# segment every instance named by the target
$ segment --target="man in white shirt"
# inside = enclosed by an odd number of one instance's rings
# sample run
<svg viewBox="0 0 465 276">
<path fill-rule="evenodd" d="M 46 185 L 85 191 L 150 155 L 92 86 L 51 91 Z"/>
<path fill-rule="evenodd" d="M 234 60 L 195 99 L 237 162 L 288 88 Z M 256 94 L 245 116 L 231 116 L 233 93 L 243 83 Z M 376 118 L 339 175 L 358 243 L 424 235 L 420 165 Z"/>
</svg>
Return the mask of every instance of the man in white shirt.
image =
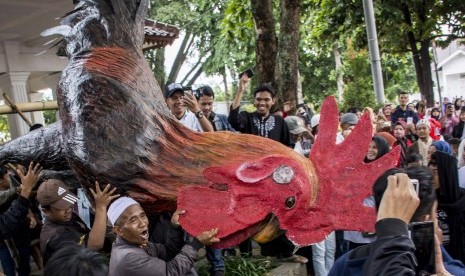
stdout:
<svg viewBox="0 0 465 276">
<path fill-rule="evenodd" d="M 214 131 L 213 127 L 208 119 L 204 115 L 198 105 L 197 101 L 190 91 L 185 91 L 181 84 L 175 83 L 171 83 L 166 87 L 165 94 L 165 100 L 168 107 L 173 115 L 185 126 L 192 130 L 203 132 L 212 132 Z"/>
</svg>

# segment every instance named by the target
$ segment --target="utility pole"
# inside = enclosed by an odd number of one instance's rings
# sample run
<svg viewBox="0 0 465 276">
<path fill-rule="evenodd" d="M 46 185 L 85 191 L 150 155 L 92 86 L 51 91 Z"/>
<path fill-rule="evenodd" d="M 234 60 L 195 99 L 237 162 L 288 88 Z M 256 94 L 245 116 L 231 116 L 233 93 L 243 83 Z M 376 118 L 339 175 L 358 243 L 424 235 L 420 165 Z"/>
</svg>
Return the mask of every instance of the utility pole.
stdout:
<svg viewBox="0 0 465 276">
<path fill-rule="evenodd" d="M 366 27 L 368 40 L 368 44 L 370 55 L 371 67 L 373 82 L 374 89 L 378 104 L 385 104 L 384 88 L 382 75 L 381 64 L 377 35 L 374 13 L 373 4 L 372 0 L 363 0 Z"/>
</svg>

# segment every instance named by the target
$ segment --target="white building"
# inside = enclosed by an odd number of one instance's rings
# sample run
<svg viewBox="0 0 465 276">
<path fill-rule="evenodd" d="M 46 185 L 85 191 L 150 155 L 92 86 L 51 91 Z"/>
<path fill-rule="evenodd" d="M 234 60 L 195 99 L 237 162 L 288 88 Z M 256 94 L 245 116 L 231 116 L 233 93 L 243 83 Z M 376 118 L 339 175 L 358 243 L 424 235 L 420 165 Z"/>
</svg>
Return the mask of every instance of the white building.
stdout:
<svg viewBox="0 0 465 276">
<path fill-rule="evenodd" d="M 436 49 L 438 64 L 439 81 L 441 90 L 442 97 L 448 97 L 451 102 L 454 98 L 459 97 L 465 98 L 465 45 L 460 43 L 465 41 L 456 40 L 450 44 L 447 48 L 443 49 L 439 48 Z M 432 66 L 433 70 L 433 79 L 435 83 L 437 83 L 434 70 L 434 66 Z M 438 91 L 435 88 L 435 99 L 439 99 Z"/>
</svg>

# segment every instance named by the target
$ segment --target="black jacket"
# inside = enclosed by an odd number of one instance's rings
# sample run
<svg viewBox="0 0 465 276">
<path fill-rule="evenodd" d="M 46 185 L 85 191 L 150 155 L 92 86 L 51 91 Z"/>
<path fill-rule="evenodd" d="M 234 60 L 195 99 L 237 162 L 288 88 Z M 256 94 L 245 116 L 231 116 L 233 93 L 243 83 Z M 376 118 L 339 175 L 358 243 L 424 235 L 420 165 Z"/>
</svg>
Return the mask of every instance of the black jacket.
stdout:
<svg viewBox="0 0 465 276">
<path fill-rule="evenodd" d="M 414 254 L 415 248 L 411 239 L 409 239 L 407 225 L 402 220 L 390 218 L 380 220 L 376 224 L 376 228 L 377 240 L 369 244 L 361 246 L 345 254 L 338 259 L 331 270 L 328 276 L 351 275 L 355 276 L 370 275 L 370 276 L 381 275 L 385 276 L 392 275 L 399 276 L 410 275 L 414 276 L 416 261 Z"/>
<path fill-rule="evenodd" d="M 44 259 L 44 265 L 48 260 L 55 252 L 64 247 L 68 245 L 76 244 L 80 244 L 85 246 L 87 243 L 88 235 L 90 231 L 85 224 L 77 215 L 73 213 L 73 217 L 69 222 L 63 223 L 59 223 L 48 221 L 44 222 L 40 236 L 40 240 L 41 252 Z"/>
<path fill-rule="evenodd" d="M 14 232 L 15 232 L 20 225 L 21 221 L 25 219 L 27 215 L 29 207 L 29 200 L 21 196 L 19 196 L 12 204 L 10 208 L 4 213 L 0 214 L 0 239 L 2 240 L 9 236 Z"/>
</svg>

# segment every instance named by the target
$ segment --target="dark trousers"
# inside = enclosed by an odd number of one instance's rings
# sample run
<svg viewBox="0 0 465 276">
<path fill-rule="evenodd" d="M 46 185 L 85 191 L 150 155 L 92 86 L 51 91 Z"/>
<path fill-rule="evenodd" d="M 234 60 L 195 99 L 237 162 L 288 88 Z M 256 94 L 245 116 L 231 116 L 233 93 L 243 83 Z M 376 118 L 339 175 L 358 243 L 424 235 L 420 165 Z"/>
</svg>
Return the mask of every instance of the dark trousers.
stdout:
<svg viewBox="0 0 465 276">
<path fill-rule="evenodd" d="M 6 276 L 16 276 L 16 266 L 14 261 L 12 257 L 6 244 L 3 243 L 0 247 L 0 258 L 3 270 Z M 30 266 L 31 248 L 28 246 L 24 246 L 22 247 L 17 247 L 18 253 L 19 253 L 20 261 L 18 273 L 19 276 L 30 276 Z"/>
</svg>

